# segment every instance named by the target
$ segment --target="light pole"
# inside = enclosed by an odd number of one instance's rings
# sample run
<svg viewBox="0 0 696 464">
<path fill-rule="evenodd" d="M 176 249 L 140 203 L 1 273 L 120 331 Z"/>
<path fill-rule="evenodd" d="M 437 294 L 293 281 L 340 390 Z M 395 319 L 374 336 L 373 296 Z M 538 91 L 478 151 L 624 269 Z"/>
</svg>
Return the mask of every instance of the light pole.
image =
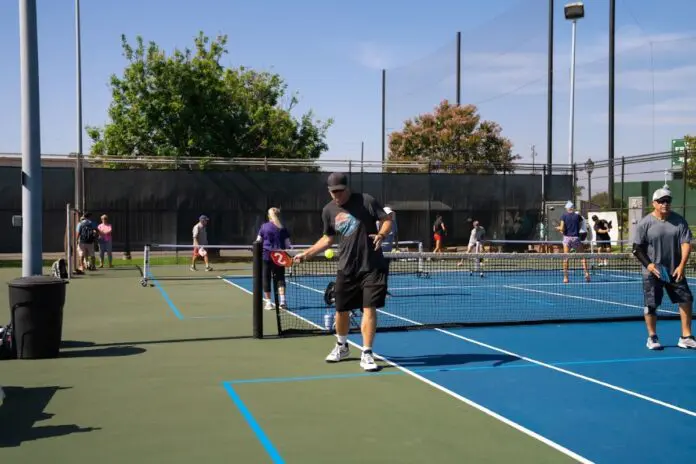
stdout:
<svg viewBox="0 0 696 464">
<path fill-rule="evenodd" d="M 590 158 L 586 161 L 585 165 L 585 169 L 588 175 L 588 200 L 590 207 L 592 209 L 592 205 L 591 201 L 592 197 L 591 182 L 591 178 L 594 168 L 595 163 Z"/>
<path fill-rule="evenodd" d="M 576 34 L 577 20 L 584 17 L 584 4 L 580 2 L 565 4 L 564 10 L 565 18 L 572 22 L 571 55 L 570 97 L 570 111 L 569 134 L 569 165 L 572 166 L 574 162 L 574 113 L 575 91 L 575 66 L 576 44 Z"/>
</svg>

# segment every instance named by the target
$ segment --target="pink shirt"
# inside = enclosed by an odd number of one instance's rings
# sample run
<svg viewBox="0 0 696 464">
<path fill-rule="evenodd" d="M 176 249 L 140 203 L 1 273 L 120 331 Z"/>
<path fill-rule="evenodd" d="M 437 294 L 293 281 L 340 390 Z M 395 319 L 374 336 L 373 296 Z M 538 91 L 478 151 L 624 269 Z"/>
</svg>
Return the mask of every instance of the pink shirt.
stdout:
<svg viewBox="0 0 696 464">
<path fill-rule="evenodd" d="M 103 224 L 103 223 L 98 225 L 98 230 L 100 235 L 99 239 L 103 241 L 109 242 L 112 241 L 112 226 L 109 224 Z"/>
</svg>

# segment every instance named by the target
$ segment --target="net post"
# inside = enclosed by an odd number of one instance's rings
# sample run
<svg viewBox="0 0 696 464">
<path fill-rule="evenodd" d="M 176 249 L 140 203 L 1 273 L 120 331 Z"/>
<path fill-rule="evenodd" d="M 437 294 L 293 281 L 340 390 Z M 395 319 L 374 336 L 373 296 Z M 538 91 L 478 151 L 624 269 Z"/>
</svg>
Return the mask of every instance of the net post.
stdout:
<svg viewBox="0 0 696 464">
<path fill-rule="evenodd" d="M 419 254 L 418 261 L 418 272 L 420 273 L 424 272 L 424 261 L 423 257 Z M 417 245 L 418 247 L 418 254 L 423 253 L 423 244 L 420 240 Z"/>
<path fill-rule="evenodd" d="M 66 244 L 65 249 L 66 255 L 65 257 L 68 276 L 68 280 L 72 278 L 72 272 L 73 268 L 72 255 L 71 216 L 71 206 L 69 202 L 66 205 L 66 232 L 65 230 Z"/>
<path fill-rule="evenodd" d="M 149 243 L 144 246 L 143 261 L 143 276 L 141 282 L 142 286 L 147 286 L 149 281 L 150 273 L 150 259 L 151 247 Z"/>
<path fill-rule="evenodd" d="M 263 339 L 263 299 L 262 276 L 262 242 L 256 240 L 253 244 L 253 290 L 252 297 L 253 303 L 252 308 L 253 314 L 252 318 L 253 324 L 253 338 L 258 339 Z"/>
</svg>

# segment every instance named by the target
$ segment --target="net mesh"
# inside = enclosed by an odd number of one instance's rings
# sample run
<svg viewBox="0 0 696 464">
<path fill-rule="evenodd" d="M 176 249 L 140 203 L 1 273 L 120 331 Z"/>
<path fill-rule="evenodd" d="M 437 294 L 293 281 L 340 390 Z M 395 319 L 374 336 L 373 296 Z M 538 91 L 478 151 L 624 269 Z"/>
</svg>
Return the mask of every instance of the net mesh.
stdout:
<svg viewBox="0 0 696 464">
<path fill-rule="evenodd" d="M 416 328 L 585 321 L 639 320 L 643 318 L 643 297 L 640 265 L 631 254 L 540 254 L 489 253 L 477 254 L 455 253 L 385 253 L 389 263 L 388 295 L 385 307 L 378 310 L 378 331 L 418 329 Z M 335 280 L 337 259 L 315 258 L 292 266 L 292 273 L 286 276 L 286 309 L 276 309 L 280 334 L 287 335 L 309 333 L 329 333 L 334 330 L 335 306 L 325 299 L 326 288 Z M 658 313 L 662 317 L 678 317 L 678 308 L 666 298 Z M 362 312 L 355 310 L 351 317 L 351 331 L 359 330 Z M 568 282 L 564 283 L 563 263 L 568 258 Z M 588 270 L 589 282 L 585 274 L 585 262 Z"/>
</svg>

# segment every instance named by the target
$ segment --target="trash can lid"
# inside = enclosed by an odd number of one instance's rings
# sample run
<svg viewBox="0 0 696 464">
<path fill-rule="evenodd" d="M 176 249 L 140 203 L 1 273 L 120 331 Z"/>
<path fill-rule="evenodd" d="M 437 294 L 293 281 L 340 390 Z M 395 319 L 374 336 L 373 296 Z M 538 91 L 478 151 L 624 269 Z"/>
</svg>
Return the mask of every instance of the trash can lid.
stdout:
<svg viewBox="0 0 696 464">
<path fill-rule="evenodd" d="M 68 284 L 65 280 L 55 277 L 46 275 L 35 275 L 15 279 L 8 283 L 9 287 L 22 288 L 31 287 L 45 285 L 49 285 Z"/>
</svg>

